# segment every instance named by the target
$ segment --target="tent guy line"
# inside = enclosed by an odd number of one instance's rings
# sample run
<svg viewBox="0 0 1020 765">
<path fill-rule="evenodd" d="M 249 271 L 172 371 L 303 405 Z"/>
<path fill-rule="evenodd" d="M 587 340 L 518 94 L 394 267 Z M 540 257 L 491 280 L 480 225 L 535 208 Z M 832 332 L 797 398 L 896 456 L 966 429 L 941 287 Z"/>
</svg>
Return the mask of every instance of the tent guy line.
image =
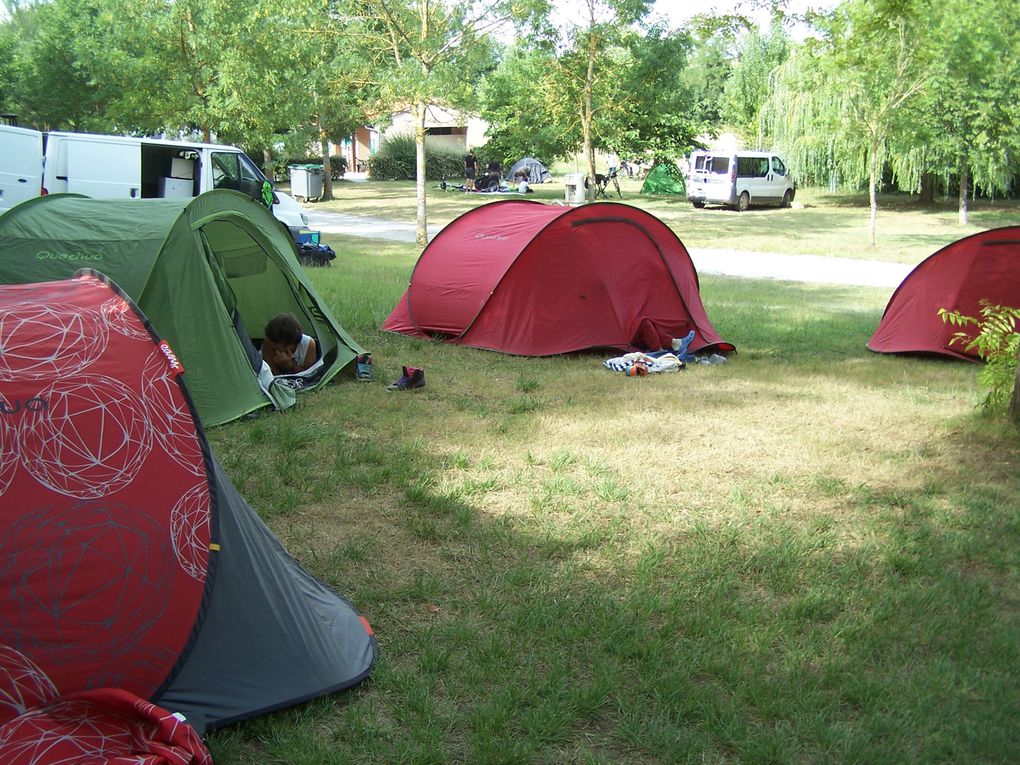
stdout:
<svg viewBox="0 0 1020 765">
<path fill-rule="evenodd" d="M 896 288 L 913 268 L 907 264 L 878 261 L 805 255 L 793 255 L 708 248 L 687 248 L 699 274 L 710 274 L 754 278 L 764 278 L 812 283 Z M 328 233 L 411 243 L 415 242 L 415 224 L 364 216 L 314 210 L 306 207 L 310 227 Z M 432 240 L 444 227 L 440 225 L 429 225 L 429 235 Z"/>
</svg>

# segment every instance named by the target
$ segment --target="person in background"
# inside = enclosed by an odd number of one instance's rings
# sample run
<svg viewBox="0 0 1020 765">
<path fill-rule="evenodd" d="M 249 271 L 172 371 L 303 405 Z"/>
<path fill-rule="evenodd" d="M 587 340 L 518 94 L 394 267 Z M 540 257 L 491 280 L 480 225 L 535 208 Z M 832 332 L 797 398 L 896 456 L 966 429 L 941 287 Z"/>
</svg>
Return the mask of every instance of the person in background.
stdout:
<svg viewBox="0 0 1020 765">
<path fill-rule="evenodd" d="M 301 372 L 312 366 L 316 361 L 317 349 L 315 339 L 304 334 L 300 323 L 292 314 L 284 313 L 276 316 L 269 321 L 265 328 L 261 352 L 263 359 L 269 366 L 274 376 Z"/>
<path fill-rule="evenodd" d="M 610 152 L 607 157 L 607 162 L 608 170 L 607 174 L 611 177 L 618 171 L 620 164 L 619 156 L 614 152 Z"/>
<path fill-rule="evenodd" d="M 472 150 L 469 150 L 464 161 L 464 169 L 465 179 L 469 182 L 465 185 L 471 186 L 476 176 L 477 161 Z"/>
<path fill-rule="evenodd" d="M 528 173 L 522 169 L 517 175 L 516 179 L 517 181 L 517 191 L 522 194 L 533 193 L 528 180 Z"/>
</svg>

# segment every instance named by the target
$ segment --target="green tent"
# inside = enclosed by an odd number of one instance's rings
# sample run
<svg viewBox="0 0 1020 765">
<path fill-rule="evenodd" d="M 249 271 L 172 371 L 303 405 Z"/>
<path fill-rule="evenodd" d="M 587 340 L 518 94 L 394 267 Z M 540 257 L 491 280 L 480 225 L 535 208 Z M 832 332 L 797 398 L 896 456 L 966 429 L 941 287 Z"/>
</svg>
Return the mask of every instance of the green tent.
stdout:
<svg viewBox="0 0 1020 765">
<path fill-rule="evenodd" d="M 670 162 L 661 162 L 653 167 L 649 172 L 641 189 L 642 194 L 686 194 L 686 189 L 684 176 L 676 165 Z"/>
<path fill-rule="evenodd" d="M 188 385 L 202 421 L 208 426 L 224 423 L 265 406 L 285 407 L 295 401 L 292 390 L 258 372 L 262 364 L 250 338 L 260 338 L 268 318 L 285 311 L 296 315 L 306 333 L 314 337 L 322 355 L 312 374 L 301 380 L 303 390 L 315 389 L 328 381 L 363 351 L 333 318 L 297 261 L 295 246 L 287 231 L 265 207 L 237 191 L 216 190 L 188 199 L 99 200 L 72 194 L 58 194 L 31 199 L 0 215 L 0 284 L 41 282 L 67 278 L 85 266 L 104 273 L 132 297 L 173 350 L 188 373 Z"/>
</svg>

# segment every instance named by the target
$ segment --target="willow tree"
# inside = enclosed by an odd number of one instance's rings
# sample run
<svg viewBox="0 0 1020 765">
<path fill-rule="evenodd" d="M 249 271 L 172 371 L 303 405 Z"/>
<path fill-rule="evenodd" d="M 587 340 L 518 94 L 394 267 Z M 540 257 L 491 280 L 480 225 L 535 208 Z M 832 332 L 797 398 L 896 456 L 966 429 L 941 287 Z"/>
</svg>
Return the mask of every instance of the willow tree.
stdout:
<svg viewBox="0 0 1020 765">
<path fill-rule="evenodd" d="M 721 100 L 723 118 L 746 137 L 754 137 L 758 146 L 763 145 L 759 115 L 767 96 L 770 74 L 785 62 L 789 55 L 790 47 L 790 37 L 784 26 L 782 17 L 778 16 L 772 20 L 768 33 L 763 35 L 756 27 L 752 27 L 740 40 L 737 55 L 725 84 Z"/>
<path fill-rule="evenodd" d="M 928 86 L 932 78 L 930 50 L 924 43 L 928 36 L 926 6 L 909 2 L 876 4 L 870 0 L 850 0 L 839 7 L 821 26 L 822 38 L 807 41 L 773 76 L 768 100 L 762 111 L 763 131 L 788 153 L 801 174 L 836 173 L 844 183 L 867 183 L 870 206 L 868 242 L 875 247 L 879 188 L 890 140 L 902 129 L 905 108 Z"/>
<path fill-rule="evenodd" d="M 419 245 L 428 243 L 427 222 L 425 138 L 427 109 L 432 105 L 459 107 L 474 100 L 474 86 L 486 65 L 491 65 L 491 36 L 516 24 L 541 22 L 548 10 L 547 0 L 362 0 L 360 14 L 367 28 L 375 29 L 378 35 L 377 47 L 388 52 L 387 70 L 382 80 L 383 98 L 394 106 L 409 106 L 413 116 L 416 151 L 416 237 Z"/>
</svg>

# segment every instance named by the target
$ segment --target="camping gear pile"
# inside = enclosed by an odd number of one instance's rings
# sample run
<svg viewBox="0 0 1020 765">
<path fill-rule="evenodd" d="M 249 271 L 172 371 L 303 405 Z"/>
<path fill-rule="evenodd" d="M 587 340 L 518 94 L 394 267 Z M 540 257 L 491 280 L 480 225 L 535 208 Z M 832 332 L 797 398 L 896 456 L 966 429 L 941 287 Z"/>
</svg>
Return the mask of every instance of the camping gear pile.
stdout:
<svg viewBox="0 0 1020 765">
<path fill-rule="evenodd" d="M 372 629 L 348 602 L 306 572 L 289 554 L 238 493 L 211 453 L 176 354 L 132 301 L 97 272 L 83 271 L 73 279 L 0 287 L 0 408 L 0 644 L 25 657 L 38 672 L 28 674 L 34 687 L 50 684 L 59 698 L 114 687 L 181 715 L 199 732 L 350 687 L 368 676 L 377 653 Z M 10 753 L 0 749 L 0 761 L 11 762 Z"/>
<path fill-rule="evenodd" d="M 298 259 L 301 265 L 309 267 L 328 267 L 336 257 L 335 251 L 329 246 L 325 244 L 311 243 L 302 243 L 298 245 Z"/>
</svg>

